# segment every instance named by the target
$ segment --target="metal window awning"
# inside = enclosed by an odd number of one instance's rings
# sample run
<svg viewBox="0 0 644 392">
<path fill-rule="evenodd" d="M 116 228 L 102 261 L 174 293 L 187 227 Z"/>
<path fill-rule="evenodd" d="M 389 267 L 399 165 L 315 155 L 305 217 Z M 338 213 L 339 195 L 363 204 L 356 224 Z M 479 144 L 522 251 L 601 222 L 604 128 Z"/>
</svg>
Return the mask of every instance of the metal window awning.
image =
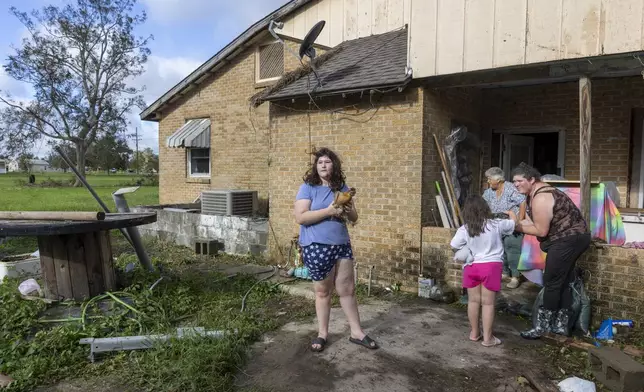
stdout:
<svg viewBox="0 0 644 392">
<path fill-rule="evenodd" d="M 203 148 L 210 148 L 210 129 L 211 123 L 210 119 L 194 119 L 188 121 L 180 128 L 167 138 L 167 147 L 175 148 L 178 147 Z"/>
</svg>

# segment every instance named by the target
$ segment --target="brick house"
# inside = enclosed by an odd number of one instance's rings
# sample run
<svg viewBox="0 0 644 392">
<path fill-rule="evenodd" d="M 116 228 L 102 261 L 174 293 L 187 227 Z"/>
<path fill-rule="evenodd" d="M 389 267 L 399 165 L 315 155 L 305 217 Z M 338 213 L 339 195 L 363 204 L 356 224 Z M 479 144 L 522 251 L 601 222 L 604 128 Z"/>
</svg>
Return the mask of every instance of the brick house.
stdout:
<svg viewBox="0 0 644 392">
<path fill-rule="evenodd" d="M 443 142 L 456 124 L 464 124 L 478 143 L 476 159 L 468 158 L 473 173 L 469 191 L 481 191 L 482 171 L 494 164 L 508 169 L 524 160 L 545 172 L 581 182 L 582 192 L 592 181 L 615 182 L 623 215 L 636 215 L 644 209 L 643 146 L 644 100 L 642 22 L 642 1 L 629 0 L 616 4 L 598 0 L 590 2 L 433 0 L 414 2 L 407 0 L 339 0 L 293 1 L 264 18 L 143 112 L 142 119 L 160 121 L 160 203 L 184 202 L 197 197 L 201 189 L 226 187 L 257 190 L 268 203 L 271 224 L 270 253 L 275 258 L 289 242 L 295 227 L 291 206 L 314 147 L 327 146 L 341 153 L 348 183 L 358 189 L 360 222 L 350 229 L 356 257 L 361 265 L 374 265 L 377 278 L 381 283 L 403 282 L 403 289 L 415 291 L 418 274 L 424 271 L 459 288 L 460 266 L 452 263 L 448 243 L 453 231 L 437 222 L 434 181 L 441 181 L 441 165 L 432 136 Z M 583 265 L 592 273 L 589 285 L 596 313 L 644 321 L 644 257 L 639 249 L 593 248 L 584 257 Z M 316 66 L 318 77 L 304 71 L 288 49 L 296 49 L 309 28 L 320 19 L 328 21 L 318 42 L 318 54 L 327 51 Z M 271 19 L 284 22 L 279 32 L 288 48 L 276 45 L 267 30 Z M 580 132 L 580 108 L 592 111 L 590 132 Z M 580 98 L 580 82 L 589 81 L 590 105 Z M 628 32 L 618 27 L 639 15 Z M 590 139 L 589 154 L 579 148 Z M 172 142 L 167 138 L 183 134 L 188 136 Z"/>
</svg>

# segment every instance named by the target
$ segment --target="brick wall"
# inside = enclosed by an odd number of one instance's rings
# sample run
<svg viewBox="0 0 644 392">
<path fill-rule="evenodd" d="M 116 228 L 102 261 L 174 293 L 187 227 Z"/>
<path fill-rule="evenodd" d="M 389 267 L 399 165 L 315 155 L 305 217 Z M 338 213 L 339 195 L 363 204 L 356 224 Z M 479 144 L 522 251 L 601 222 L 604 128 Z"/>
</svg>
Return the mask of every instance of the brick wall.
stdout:
<svg viewBox="0 0 644 392">
<path fill-rule="evenodd" d="M 360 217 L 357 226 L 349 228 L 356 259 L 360 265 L 372 264 L 376 266 L 374 272 L 382 282 L 409 281 L 417 278 L 420 256 L 421 206 L 422 116 L 422 90 L 410 87 L 400 94 L 390 94 L 384 97 L 374 97 L 372 108 L 369 97 L 350 99 L 326 98 L 317 102 L 324 111 L 314 110 L 304 103 L 271 105 L 271 164 L 269 172 L 270 190 L 270 221 L 275 234 L 270 233 L 269 246 L 273 258 L 281 256 L 277 244 L 283 249 L 291 238 L 296 227 L 293 215 L 293 204 L 304 173 L 310 164 L 310 145 L 317 147 L 327 146 L 341 155 L 348 185 L 357 188 L 356 204 Z M 330 109 L 341 111 L 336 114 L 328 113 Z M 366 267 L 360 275 L 364 278 L 367 272 Z"/>
<path fill-rule="evenodd" d="M 605 248 L 597 248 L 592 245 L 579 261 L 579 265 L 587 272 L 588 281 L 586 286 L 592 302 L 593 323 L 598 323 L 607 317 L 633 319 L 640 325 L 644 325 L 644 254 L 644 250 L 611 247 Z M 462 265 L 452 261 L 453 254 L 448 243 L 455 233 L 455 229 L 450 229 L 431 227 L 424 227 L 422 245 L 423 253 L 423 269 L 435 278 L 460 292 L 462 285 Z"/>
<path fill-rule="evenodd" d="M 267 208 L 269 152 L 268 106 L 267 102 L 258 108 L 250 108 L 248 99 L 267 84 L 256 84 L 255 75 L 256 62 L 255 57 L 256 49 L 252 47 L 235 57 L 231 63 L 223 67 L 182 99 L 177 100 L 170 108 L 165 111 L 159 124 L 160 184 L 160 200 L 161 204 L 192 201 L 198 196 L 201 190 L 213 188 L 250 189 L 259 191 L 260 209 Z M 182 148 L 166 148 L 166 139 L 188 120 L 197 117 L 208 117 L 212 120 L 211 131 L 211 179 L 191 179 L 187 174 L 186 150 Z M 285 73 L 294 69 L 301 64 L 285 48 L 284 61 Z M 297 53 L 299 43 L 285 41 L 288 46 Z"/>
<path fill-rule="evenodd" d="M 579 88 L 577 82 L 546 85 L 483 90 L 483 103 L 484 123 L 489 128 L 534 127 L 547 127 L 552 126 L 563 127 L 566 131 L 565 168 L 565 178 L 572 180 L 579 180 Z M 644 107 L 644 82 L 640 76 L 624 78 L 597 80 L 592 80 L 592 145 L 591 174 L 592 180 L 603 181 L 616 181 L 622 200 L 626 200 L 630 134 L 631 109 Z"/>
<path fill-rule="evenodd" d="M 457 229 L 451 229 L 439 227 L 423 227 L 422 232 L 422 263 L 423 273 L 428 275 L 440 282 L 446 283 L 456 290 L 460 290 L 461 285 L 462 265 L 453 262 L 453 252 L 449 244 Z"/>
</svg>

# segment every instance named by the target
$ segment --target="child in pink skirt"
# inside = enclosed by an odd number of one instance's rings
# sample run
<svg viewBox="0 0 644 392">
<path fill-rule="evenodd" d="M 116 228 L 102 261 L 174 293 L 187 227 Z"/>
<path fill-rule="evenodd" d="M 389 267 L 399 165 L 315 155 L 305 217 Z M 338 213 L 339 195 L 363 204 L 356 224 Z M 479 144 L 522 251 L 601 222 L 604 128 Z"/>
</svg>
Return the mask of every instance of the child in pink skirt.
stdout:
<svg viewBox="0 0 644 392">
<path fill-rule="evenodd" d="M 458 229 L 450 244 L 455 250 L 468 249 L 471 256 L 464 267 L 463 272 L 463 286 L 468 290 L 468 316 L 471 326 L 470 340 L 477 341 L 483 338 L 482 346 L 491 347 L 501 344 L 501 340 L 493 336 L 492 329 L 495 311 L 495 295 L 501 288 L 504 252 L 502 236 L 512 234 L 515 228 L 517 216 L 511 213 L 511 219 L 494 219 L 487 203 L 480 195 L 470 195 L 465 202 L 462 213 L 464 225 Z M 481 336 L 479 328 L 479 316 L 481 307 L 482 311 L 483 336 Z"/>
</svg>

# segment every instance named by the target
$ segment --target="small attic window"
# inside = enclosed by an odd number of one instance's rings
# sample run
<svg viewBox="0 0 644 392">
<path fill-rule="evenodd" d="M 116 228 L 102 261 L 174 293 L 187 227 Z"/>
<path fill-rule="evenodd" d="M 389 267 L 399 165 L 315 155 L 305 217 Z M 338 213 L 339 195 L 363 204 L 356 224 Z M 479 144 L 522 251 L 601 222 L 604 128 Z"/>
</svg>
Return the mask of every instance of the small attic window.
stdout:
<svg viewBox="0 0 644 392">
<path fill-rule="evenodd" d="M 282 44 L 278 42 L 269 44 L 258 47 L 256 57 L 257 61 L 256 66 L 256 82 L 272 81 L 281 77 L 284 71 L 284 50 Z"/>
</svg>

